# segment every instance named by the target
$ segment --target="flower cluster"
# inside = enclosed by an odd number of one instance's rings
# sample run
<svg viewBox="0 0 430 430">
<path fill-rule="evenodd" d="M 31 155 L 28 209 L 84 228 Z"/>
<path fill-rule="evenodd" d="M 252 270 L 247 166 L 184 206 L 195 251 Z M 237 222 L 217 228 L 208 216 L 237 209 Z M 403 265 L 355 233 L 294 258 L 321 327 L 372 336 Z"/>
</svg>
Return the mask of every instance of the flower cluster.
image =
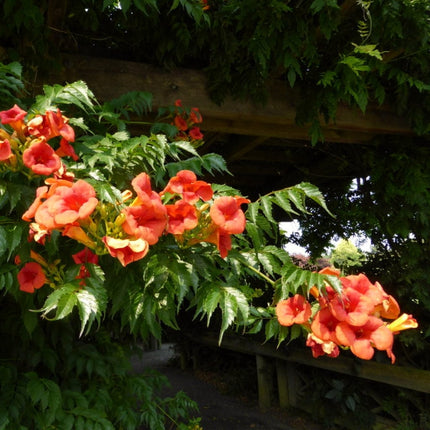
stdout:
<svg viewBox="0 0 430 430">
<path fill-rule="evenodd" d="M 224 196 L 215 198 L 211 185 L 204 181 L 198 180 L 194 172 L 187 170 L 182 170 L 169 180 L 165 188 L 159 193 L 152 190 L 149 176 L 143 172 L 133 179 L 132 186 L 136 196 L 130 204 L 122 209 L 112 226 L 102 240 L 111 255 L 117 258 L 124 266 L 143 257 L 147 254 L 150 245 L 156 244 L 161 236 L 168 234 L 173 235 L 180 246 L 189 246 L 202 242 L 215 243 L 222 257 L 226 257 L 231 247 L 231 234 L 242 233 L 245 227 L 245 216 L 239 205 L 250 201 L 241 197 L 234 197 Z M 124 194 L 129 201 L 134 194 L 127 190 Z M 225 219 L 229 219 L 230 225 L 225 226 Z M 212 205 L 206 203 L 212 200 Z M 231 203 L 226 205 L 225 200 Z"/>
<path fill-rule="evenodd" d="M 231 248 L 231 235 L 242 233 L 245 227 L 245 215 L 239 206 L 250 201 L 240 196 L 227 196 L 215 197 L 211 185 L 204 181 L 198 180 L 193 171 L 183 170 L 169 180 L 165 188 L 159 193 L 152 190 L 150 178 L 146 173 L 141 173 L 134 178 L 131 183 L 134 193 L 128 189 L 122 193 L 123 200 L 116 205 L 101 203 L 97 197 L 95 189 L 87 182 L 81 179 L 74 181 L 70 179 L 47 178 L 44 186 L 38 187 L 35 200 L 21 218 L 30 223 L 30 238 L 42 245 L 54 230 L 85 245 L 85 249 L 82 255 L 74 256 L 76 264 L 90 263 L 97 264 L 97 255 L 108 253 L 124 266 L 145 257 L 151 246 L 156 244 L 163 235 L 172 234 L 181 247 L 189 246 L 202 242 L 214 243 L 224 259 Z M 79 272 L 79 280 L 88 276 L 84 265 Z M 23 289 L 31 292 L 42 286 L 38 283 L 31 289 Z M 26 267 L 25 273 L 30 273 Z"/>
<path fill-rule="evenodd" d="M 199 180 L 193 172 L 188 170 L 179 171 L 159 194 L 152 190 L 150 177 L 144 171 L 131 181 L 133 191 L 125 190 L 122 194 L 122 200 L 112 204 L 103 203 L 99 199 L 95 188 L 88 182 L 82 179 L 76 179 L 72 173 L 68 173 L 60 157 L 70 156 L 75 162 L 78 158 L 71 144 L 75 139 L 74 131 L 61 111 L 48 111 L 43 115 L 31 115 L 16 105 L 9 110 L 0 112 L 0 121 L 6 127 L 0 128 L 0 168 L 22 172 L 28 176 L 37 175 L 47 176 L 43 185 L 37 188 L 35 199 L 21 218 L 29 223 L 29 238 L 43 246 L 55 230 L 63 236 L 74 239 L 85 246 L 81 253 L 72 256 L 76 264 L 81 265 L 78 277 L 83 285 L 89 274 L 85 264 L 98 264 L 98 255 L 109 254 L 125 266 L 146 256 L 151 246 L 156 244 L 163 235 L 173 235 L 182 248 L 204 242 L 215 244 L 224 259 L 231 248 L 231 235 L 241 233 L 245 227 L 245 215 L 239 206 L 250 201 L 240 196 L 226 196 L 216 197 L 209 183 Z M 33 252 L 31 261 L 23 265 L 18 277 L 22 291 L 32 292 L 48 282 L 50 277 L 57 277 L 56 267 L 51 267 L 40 255 Z M 174 122 L 183 138 L 195 143 L 204 137 L 195 125 L 201 122 L 202 118 L 197 107 L 187 111 L 179 100 L 175 102 Z"/>
<path fill-rule="evenodd" d="M 331 268 L 327 268 L 319 272 L 339 277 L 343 288 L 340 294 L 327 284 L 325 294 L 320 294 L 314 286 L 309 292 L 317 299 L 312 305 L 305 297 L 297 294 L 293 297 L 281 301 L 277 304 L 276 313 L 279 323 L 284 326 L 290 326 L 294 324 L 300 324 L 309 332 L 306 344 L 311 347 L 314 358 L 325 354 L 336 358 L 339 354 L 339 347 L 350 349 L 353 354 L 362 359 L 368 360 L 373 357 L 375 349 L 385 351 L 394 364 L 395 357 L 392 351 L 393 341 L 393 334 L 405 329 L 417 327 L 417 322 L 411 315 L 403 314 L 399 317 L 400 313 L 399 305 L 391 295 L 387 294 L 377 281 L 373 285 L 364 274 L 341 277 L 338 270 Z M 384 320 L 395 320 L 389 324 Z"/>
<path fill-rule="evenodd" d="M 194 146 L 200 146 L 204 137 L 200 129 L 197 125 L 202 122 L 202 117 L 200 113 L 198 108 L 194 107 L 189 111 L 182 106 L 182 101 L 178 99 L 175 102 L 175 108 L 173 116 L 173 120 L 172 124 L 175 125 L 178 130 L 177 139 L 184 140 L 190 140 Z"/>
<path fill-rule="evenodd" d="M 16 171 L 21 170 L 23 165 L 30 170 L 31 174 L 48 176 L 65 169 L 60 157 L 71 156 L 75 162 L 78 158 L 71 143 L 75 141 L 75 134 L 73 129 L 68 123 L 68 119 L 59 111 L 48 111 L 43 115 L 36 115 L 26 121 L 28 113 L 15 104 L 10 110 L 0 112 L 0 122 L 10 128 L 10 134 L 5 128 L 0 128 L 0 168 L 5 168 Z M 58 145 L 53 142 L 58 140 Z M 58 146 L 55 150 L 53 145 Z"/>
</svg>

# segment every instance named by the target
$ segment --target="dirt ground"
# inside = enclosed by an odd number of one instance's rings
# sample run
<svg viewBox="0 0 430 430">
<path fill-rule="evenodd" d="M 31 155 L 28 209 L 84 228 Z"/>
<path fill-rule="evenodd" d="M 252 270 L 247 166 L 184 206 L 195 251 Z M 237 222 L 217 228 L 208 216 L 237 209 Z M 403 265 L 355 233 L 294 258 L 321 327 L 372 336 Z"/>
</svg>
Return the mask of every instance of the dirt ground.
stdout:
<svg viewBox="0 0 430 430">
<path fill-rule="evenodd" d="M 190 398 L 198 403 L 202 429 L 204 430 L 323 430 L 318 424 L 311 421 L 308 417 L 302 416 L 297 412 L 282 411 L 276 408 L 263 412 L 259 409 L 258 404 L 254 395 L 233 396 L 222 393 L 214 375 L 208 375 L 207 372 L 188 369 L 183 370 L 178 366 L 173 364 L 174 351 L 172 345 L 166 344 L 159 350 L 144 353 L 142 358 L 133 360 L 133 368 L 137 372 L 149 367 L 157 370 L 168 377 L 171 386 L 162 393 L 167 396 L 171 396 L 180 391 L 184 391 Z"/>
</svg>

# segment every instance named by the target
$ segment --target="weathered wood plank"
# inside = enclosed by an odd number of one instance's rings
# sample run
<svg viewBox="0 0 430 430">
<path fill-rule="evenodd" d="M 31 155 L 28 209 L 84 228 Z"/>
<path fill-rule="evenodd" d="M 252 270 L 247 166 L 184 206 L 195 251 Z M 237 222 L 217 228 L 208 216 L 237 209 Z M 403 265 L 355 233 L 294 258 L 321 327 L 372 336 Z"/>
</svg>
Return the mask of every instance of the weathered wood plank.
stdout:
<svg viewBox="0 0 430 430">
<path fill-rule="evenodd" d="M 154 108 L 171 105 L 175 99 L 181 99 L 186 106 L 198 106 L 204 115 L 204 130 L 250 135 L 296 139 L 309 141 L 309 132 L 307 127 L 300 127 L 295 122 L 296 112 L 293 93 L 281 82 L 274 82 L 267 104 L 259 106 L 251 102 L 226 99 L 222 105 L 218 105 L 211 101 L 206 90 L 206 80 L 203 73 L 195 70 L 181 69 L 167 71 L 145 64 L 128 61 L 72 55 L 64 55 L 64 69 L 60 72 L 53 72 L 49 78 L 50 83 L 71 82 L 84 79 L 100 101 L 117 97 L 128 91 L 148 91 L 152 93 Z M 357 143 L 368 140 L 376 134 L 413 134 L 405 120 L 398 117 L 385 107 L 381 108 L 369 107 L 365 115 L 358 110 L 339 106 L 335 123 L 326 124 L 323 128 L 326 141 Z"/>
<path fill-rule="evenodd" d="M 296 349 L 281 350 L 270 344 L 260 344 L 245 338 L 224 336 L 220 347 L 245 354 L 260 355 L 264 356 L 332 371 L 358 377 L 399 387 L 426 393 L 430 393 L 430 371 L 388 364 L 380 363 L 373 361 L 366 361 L 345 357 L 338 357 L 334 359 L 326 357 L 313 358 L 310 352 L 304 350 Z M 204 334 L 193 334 L 193 341 L 212 346 L 218 346 L 218 339 L 216 335 Z"/>
<path fill-rule="evenodd" d="M 256 355 L 256 363 L 258 386 L 258 392 L 259 406 L 261 410 L 268 410 L 271 406 L 272 402 L 273 384 L 273 364 L 266 356 L 262 355 Z"/>
</svg>

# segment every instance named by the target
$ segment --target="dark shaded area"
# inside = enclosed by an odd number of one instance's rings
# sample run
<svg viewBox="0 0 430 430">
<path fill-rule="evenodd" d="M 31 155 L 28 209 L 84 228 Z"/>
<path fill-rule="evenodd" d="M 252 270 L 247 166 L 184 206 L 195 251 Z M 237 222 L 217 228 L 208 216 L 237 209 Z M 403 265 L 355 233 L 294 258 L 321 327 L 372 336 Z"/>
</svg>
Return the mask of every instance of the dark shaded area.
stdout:
<svg viewBox="0 0 430 430">
<path fill-rule="evenodd" d="M 179 391 L 184 391 L 190 398 L 198 403 L 200 409 L 198 416 L 202 417 L 201 424 L 204 430 L 244 430 L 248 429 L 259 430 L 321 430 L 321 427 L 297 411 L 282 411 L 277 407 L 264 412 L 259 409 L 256 388 L 256 378 L 252 373 L 251 356 L 249 359 L 241 357 L 242 370 L 238 370 L 237 354 L 222 353 L 222 364 L 232 370 L 233 366 L 236 371 L 235 375 L 230 373 L 224 377 L 221 364 L 211 371 L 204 363 L 205 355 L 211 352 L 206 349 L 201 351 L 201 366 L 197 371 L 190 368 L 182 370 L 172 344 L 164 344 L 160 350 L 145 352 L 140 359 L 133 359 L 133 367 L 136 372 L 141 371 L 147 367 L 152 367 L 168 377 L 171 386 L 165 389 L 162 394 L 166 396 L 173 396 Z M 213 366 L 214 354 L 208 362 Z M 232 385 L 235 377 L 237 385 Z"/>
</svg>

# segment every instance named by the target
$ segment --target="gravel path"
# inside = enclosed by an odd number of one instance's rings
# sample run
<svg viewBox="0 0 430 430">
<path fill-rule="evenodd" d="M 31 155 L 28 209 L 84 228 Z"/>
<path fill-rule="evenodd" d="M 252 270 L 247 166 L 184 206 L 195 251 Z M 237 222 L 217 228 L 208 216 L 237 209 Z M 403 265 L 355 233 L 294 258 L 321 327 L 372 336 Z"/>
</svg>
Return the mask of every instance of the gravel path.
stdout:
<svg viewBox="0 0 430 430">
<path fill-rule="evenodd" d="M 287 412 L 274 409 L 264 413 L 260 411 L 258 405 L 245 403 L 234 397 L 222 394 L 211 384 L 197 377 L 196 373 L 189 369 L 185 370 L 169 365 L 169 360 L 174 357 L 173 347 L 169 344 L 164 344 L 160 350 L 145 352 L 141 359 L 132 359 L 133 369 L 138 372 L 148 367 L 155 369 L 168 377 L 171 387 L 165 390 L 164 395 L 171 396 L 179 391 L 183 391 L 199 405 L 199 415 L 202 419 L 201 424 L 204 430 L 322 430 L 319 426 L 299 416 L 291 416 Z"/>
</svg>

